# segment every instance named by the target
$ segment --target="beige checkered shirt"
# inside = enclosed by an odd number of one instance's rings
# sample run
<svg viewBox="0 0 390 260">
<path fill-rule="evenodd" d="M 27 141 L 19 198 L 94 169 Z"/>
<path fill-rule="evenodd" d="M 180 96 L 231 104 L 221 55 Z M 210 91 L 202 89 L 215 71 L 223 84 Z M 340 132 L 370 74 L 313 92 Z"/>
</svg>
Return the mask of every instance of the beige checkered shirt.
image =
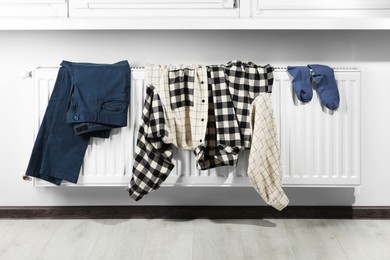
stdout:
<svg viewBox="0 0 390 260">
<path fill-rule="evenodd" d="M 252 142 L 249 156 L 248 171 L 249 178 L 252 185 L 260 195 L 266 203 L 280 211 L 281 210 L 288 205 L 289 201 L 282 188 L 281 182 L 280 151 L 276 137 L 276 129 L 272 106 L 272 93 L 260 93 L 258 97 L 253 101 L 251 110 L 252 128 Z"/>
<path fill-rule="evenodd" d="M 180 65 L 176 66 L 168 65 L 151 64 L 146 67 L 147 79 L 146 85 L 151 85 L 155 87 L 155 90 L 158 94 L 164 108 L 164 115 L 168 136 L 164 136 L 163 139 L 164 143 L 171 144 L 181 149 L 193 150 L 198 146 L 203 143 L 206 131 L 208 112 L 208 102 L 207 69 L 205 66 L 195 65 L 188 66 Z M 171 104 L 169 84 L 169 71 L 175 70 L 186 69 L 194 70 L 193 99 L 193 106 L 183 106 L 172 110 Z"/>
</svg>

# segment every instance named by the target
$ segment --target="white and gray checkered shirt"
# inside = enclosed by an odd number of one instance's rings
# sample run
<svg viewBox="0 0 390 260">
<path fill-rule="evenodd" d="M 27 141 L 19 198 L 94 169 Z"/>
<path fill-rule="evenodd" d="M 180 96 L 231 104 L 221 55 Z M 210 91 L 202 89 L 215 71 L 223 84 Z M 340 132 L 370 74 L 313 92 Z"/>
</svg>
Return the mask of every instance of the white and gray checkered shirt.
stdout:
<svg viewBox="0 0 390 260">
<path fill-rule="evenodd" d="M 252 136 L 251 119 L 251 104 L 260 93 L 272 93 L 273 69 L 270 65 L 258 66 L 251 62 L 232 61 L 224 65 L 207 66 L 193 65 L 189 66 L 155 65 L 148 65 L 146 69 L 146 79 L 147 91 L 135 154 L 132 178 L 128 186 L 130 196 L 136 200 L 158 188 L 167 177 L 173 168 L 172 159 L 172 146 L 182 149 L 193 150 L 197 161 L 197 168 L 203 170 L 226 165 L 237 165 L 239 150 L 250 149 Z"/>
</svg>

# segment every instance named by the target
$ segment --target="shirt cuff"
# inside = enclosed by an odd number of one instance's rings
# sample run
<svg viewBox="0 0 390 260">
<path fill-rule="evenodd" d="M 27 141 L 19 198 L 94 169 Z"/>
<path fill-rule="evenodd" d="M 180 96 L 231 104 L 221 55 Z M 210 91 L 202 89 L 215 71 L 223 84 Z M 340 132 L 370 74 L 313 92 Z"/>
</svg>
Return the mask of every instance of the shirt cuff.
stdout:
<svg viewBox="0 0 390 260">
<path fill-rule="evenodd" d="M 283 210 L 289 203 L 289 200 L 287 196 L 283 191 L 280 197 L 272 201 L 269 205 L 270 205 L 279 211 Z"/>
</svg>

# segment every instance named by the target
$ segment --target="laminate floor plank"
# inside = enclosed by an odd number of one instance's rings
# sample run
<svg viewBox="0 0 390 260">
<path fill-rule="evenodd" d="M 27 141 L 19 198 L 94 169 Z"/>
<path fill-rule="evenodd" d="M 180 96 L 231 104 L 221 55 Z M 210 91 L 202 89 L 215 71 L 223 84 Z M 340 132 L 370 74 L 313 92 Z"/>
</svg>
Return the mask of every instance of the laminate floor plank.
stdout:
<svg viewBox="0 0 390 260">
<path fill-rule="evenodd" d="M 235 222 L 237 221 L 225 220 L 216 220 L 198 219 L 194 226 L 195 229 L 194 234 L 193 259 L 196 260 L 210 259 L 217 260 L 221 259 L 225 260 L 232 259 L 237 260 L 244 259 L 242 248 L 242 245 L 240 233 L 240 227 Z"/>
<path fill-rule="evenodd" d="M 112 219 L 103 221 L 103 226 L 100 232 L 91 254 L 90 258 L 95 260 L 100 259 L 141 259 L 142 254 L 148 232 L 148 221 L 143 219 L 125 220 L 110 220 Z"/>
<path fill-rule="evenodd" d="M 238 220 L 238 224 L 240 225 L 241 235 L 241 243 L 244 259 L 251 260 L 263 259 L 266 260 L 271 260 L 275 259 L 286 260 L 295 259 L 295 257 L 282 220 Z"/>
<path fill-rule="evenodd" d="M 193 249 L 193 241 L 194 235 L 193 230 L 193 225 L 195 221 L 179 220 L 149 220 L 146 241 L 143 250 L 141 259 L 160 260 L 176 260 L 174 259 L 181 260 L 192 259 Z"/>
<path fill-rule="evenodd" d="M 38 257 L 42 260 L 46 259 L 50 260 L 54 259 L 59 260 L 63 260 L 88 259 L 92 253 L 92 250 L 96 242 L 100 232 L 104 224 L 104 220 L 57 220 L 52 224 L 53 233 L 50 239 Z"/>
<path fill-rule="evenodd" d="M 350 235 L 354 239 L 361 239 L 365 245 L 365 247 L 370 258 L 371 259 L 381 259 L 386 260 L 390 259 L 390 254 L 389 233 L 386 234 L 382 225 L 380 221 L 356 220 L 356 222 L 348 221 L 345 222 L 346 227 Z"/>
<path fill-rule="evenodd" d="M 319 219 L 321 220 L 312 220 L 306 223 L 308 229 L 312 232 L 314 240 L 318 241 L 318 259 L 330 259 L 334 260 L 343 259 L 348 259 L 348 258 L 343 249 L 340 243 L 336 238 L 336 234 L 332 228 L 332 224 L 327 220 Z"/>
<path fill-rule="evenodd" d="M 388 243 L 390 248 L 390 220 L 377 220 L 372 222 L 378 227 L 377 228 L 376 232 L 377 232 L 382 235 L 384 240 Z M 369 223 L 371 223 L 370 221 L 366 221 Z"/>
<path fill-rule="evenodd" d="M 211 220 L 203 219 L 187 220 L 139 219 L 117 220 L 113 219 L 105 220 L 0 220 L 0 259 L 10 260 L 29 259 L 49 260 L 76 259 L 104 260 L 139 259 L 145 260 L 154 259 L 173 259 L 216 260 L 265 259 L 270 260 L 274 259 L 293 260 L 307 259 L 352 260 L 390 259 L 390 220 L 315 220 L 293 219 L 245 220 Z"/>
<path fill-rule="evenodd" d="M 0 259 L 12 260 L 13 259 L 40 259 L 39 256 L 41 252 L 45 246 L 49 241 L 53 232 L 52 223 L 54 221 L 48 220 L 16 220 L 6 234 L 4 235 L 0 241 Z"/>
<path fill-rule="evenodd" d="M 12 229 L 15 224 L 17 224 L 16 220 L 0 220 L 0 240 Z"/>
<path fill-rule="evenodd" d="M 348 258 L 348 259 L 353 260 L 366 260 L 375 259 L 369 252 L 366 242 L 359 234 L 361 227 L 357 220 L 327 220 L 334 233 L 336 238 L 339 242 Z M 354 226 L 354 229 L 352 229 L 348 226 L 348 222 L 352 222 Z"/>
<path fill-rule="evenodd" d="M 283 222 L 286 228 L 287 232 L 295 257 L 300 260 L 309 259 L 317 260 L 338 259 L 348 259 L 331 228 L 327 223 L 326 220 L 308 219 L 292 219 L 289 221 Z"/>
</svg>

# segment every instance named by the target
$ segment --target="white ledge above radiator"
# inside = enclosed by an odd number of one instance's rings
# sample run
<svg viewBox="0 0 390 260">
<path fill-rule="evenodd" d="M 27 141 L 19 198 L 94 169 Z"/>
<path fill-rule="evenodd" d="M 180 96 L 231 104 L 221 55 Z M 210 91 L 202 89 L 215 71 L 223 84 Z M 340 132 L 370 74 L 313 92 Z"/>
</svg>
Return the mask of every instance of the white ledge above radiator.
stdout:
<svg viewBox="0 0 390 260">
<path fill-rule="evenodd" d="M 281 145 L 281 158 L 283 173 L 283 186 L 328 187 L 344 187 L 361 185 L 360 144 L 360 71 L 355 68 L 335 68 L 335 74 L 340 94 L 340 108 L 332 114 L 321 107 L 315 91 L 312 101 L 306 104 L 300 103 L 293 93 L 290 79 L 284 67 L 277 67 L 274 73 L 273 100 L 279 140 Z M 64 182 L 61 186 L 121 186 L 125 187 L 130 180 L 133 160 L 133 153 L 139 125 L 145 92 L 144 79 L 144 72 L 141 68 L 132 70 L 131 97 L 129 110 L 128 127 L 112 130 L 113 135 L 108 139 L 92 138 L 86 152 L 79 180 L 77 185 Z M 191 151 L 174 150 L 174 157 L 175 168 L 162 186 L 225 187 L 251 187 L 246 172 L 249 151 L 241 152 L 238 167 L 224 167 L 203 171 L 196 170 L 194 157 Z M 33 71 L 34 91 L 34 125 L 32 129 L 36 137 L 42 119 L 58 72 L 58 68 L 47 68 L 41 67 Z M 34 179 L 34 186 L 54 186 L 44 181 Z"/>
<path fill-rule="evenodd" d="M 385 16 L 376 16 L 364 17 L 360 16 L 352 17 L 307 17 L 300 15 L 292 17 L 283 17 L 271 16 L 251 18 L 225 18 L 221 19 L 209 18 L 163 18 L 96 18 L 0 18 L 0 30 L 105 30 L 390 30 L 390 20 L 389 15 Z"/>
</svg>

